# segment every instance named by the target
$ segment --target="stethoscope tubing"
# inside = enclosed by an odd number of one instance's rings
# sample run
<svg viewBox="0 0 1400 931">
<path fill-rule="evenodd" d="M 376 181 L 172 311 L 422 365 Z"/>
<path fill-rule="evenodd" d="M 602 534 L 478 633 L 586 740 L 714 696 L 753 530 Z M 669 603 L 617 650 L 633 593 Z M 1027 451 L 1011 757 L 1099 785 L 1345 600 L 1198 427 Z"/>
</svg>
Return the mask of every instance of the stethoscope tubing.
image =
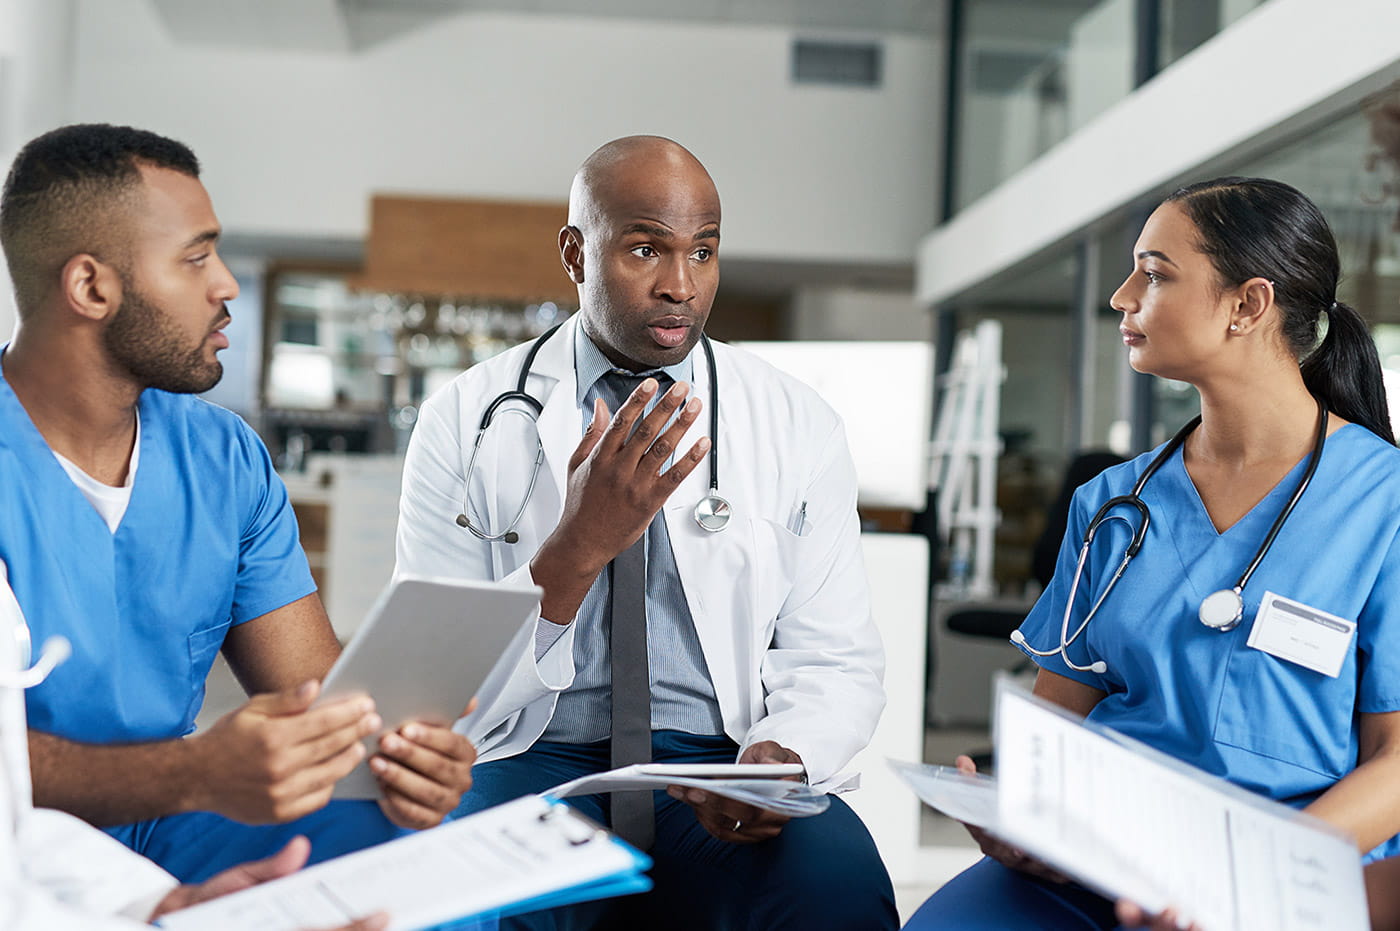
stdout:
<svg viewBox="0 0 1400 931">
<path fill-rule="evenodd" d="M 1148 481 L 1178 450 L 1201 422 L 1199 414 L 1179 430 L 1142 472 L 1129 494 L 1112 497 L 1099 508 L 1086 529 L 1062 615 L 1059 646 L 1043 652 L 1029 645 L 1018 630 L 1012 639 L 1016 644 L 1036 656 L 1047 657 L 1059 654 L 1071 670 L 1103 673 L 1107 667 L 1100 660 L 1081 666 L 1070 659 L 1067 651 L 1081 636 L 1144 543 L 1151 517 L 1149 508 L 1141 495 Z M 1122 521 L 1132 529 L 1132 536 L 1114 573 L 1072 635 L 1069 628 L 1072 611 L 1093 539 L 1101 527 L 1114 520 Z M 1232 590 L 1236 595 L 1240 594 L 1271 548 L 1280 531 L 1302 497 L 1318 467 L 1325 444 L 1328 412 L 1325 402 L 1317 398 L 1318 413 L 1313 445 L 1302 477 Z M 1126 517 L 1110 512 L 1124 506 L 1136 509 L 1140 518 L 1136 525 Z M 1234 624 L 1216 629 L 1227 631 L 1234 628 Z"/>
</svg>

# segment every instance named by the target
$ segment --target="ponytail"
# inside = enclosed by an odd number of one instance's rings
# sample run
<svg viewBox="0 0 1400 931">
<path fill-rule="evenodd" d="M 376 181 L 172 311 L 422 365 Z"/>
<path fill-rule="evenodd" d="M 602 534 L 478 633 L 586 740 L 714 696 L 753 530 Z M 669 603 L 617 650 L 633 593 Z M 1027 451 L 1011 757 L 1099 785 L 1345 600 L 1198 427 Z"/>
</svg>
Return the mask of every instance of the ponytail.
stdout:
<svg viewBox="0 0 1400 931">
<path fill-rule="evenodd" d="M 1209 257 L 1224 288 L 1233 288 L 1257 276 L 1272 282 L 1282 336 L 1300 367 L 1305 386 L 1339 416 L 1366 427 L 1391 445 L 1395 444 L 1378 355 L 1363 318 L 1353 308 L 1335 301 L 1341 266 L 1334 235 L 1320 211 L 1304 194 L 1286 184 L 1268 179 L 1230 177 L 1201 182 L 1179 190 L 1166 199 L 1183 207 L 1197 228 L 1201 252 Z M 1319 324 L 1324 313 L 1330 318 L 1325 337 L 1318 346 Z"/>
<path fill-rule="evenodd" d="M 1310 392 L 1324 401 L 1330 410 L 1349 421 L 1362 425 L 1391 444 L 1395 444 L 1378 354 L 1364 321 L 1358 312 L 1346 304 L 1337 302 L 1329 309 L 1327 334 L 1323 341 L 1301 364 L 1303 381 Z"/>
</svg>

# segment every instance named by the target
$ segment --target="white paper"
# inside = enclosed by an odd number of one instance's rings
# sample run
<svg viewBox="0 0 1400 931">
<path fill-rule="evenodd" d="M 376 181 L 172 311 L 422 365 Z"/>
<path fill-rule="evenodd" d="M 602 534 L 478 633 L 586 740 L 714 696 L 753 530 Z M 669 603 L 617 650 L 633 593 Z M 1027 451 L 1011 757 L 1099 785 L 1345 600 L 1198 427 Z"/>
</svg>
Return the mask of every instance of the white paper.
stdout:
<svg viewBox="0 0 1400 931">
<path fill-rule="evenodd" d="M 406 931 L 495 910 L 545 894 L 645 868 L 646 860 L 590 822 L 564 807 L 529 795 L 469 817 L 313 866 L 293 875 L 164 916 L 160 926 L 177 931 L 229 931 L 236 928 L 269 931 L 334 927 L 379 910 L 390 913 L 390 931 Z"/>
<path fill-rule="evenodd" d="M 1348 838 L 1323 822 L 1245 791 L 1105 729 L 1086 725 L 1004 683 L 999 690 L 996 717 L 998 835 L 1108 896 L 1130 898 L 1153 912 L 1170 904 L 1207 931 L 1359 931 L 1368 926 L 1359 852 Z"/>
<path fill-rule="evenodd" d="M 578 778 L 545 791 L 542 796 L 558 799 L 574 796 L 633 790 L 660 790 L 673 785 L 696 788 L 789 817 L 805 817 L 818 814 L 830 807 L 827 795 L 804 783 L 781 778 L 784 773 L 776 771 L 766 776 L 742 778 L 718 778 L 714 776 L 694 775 L 698 767 L 685 764 L 635 764 L 607 772 Z M 733 764 L 720 771 L 762 773 L 772 766 Z M 711 765 L 698 771 L 716 771 Z M 787 775 L 794 775 L 802 771 L 800 767 Z"/>
<path fill-rule="evenodd" d="M 953 767 L 911 763 L 889 760 L 888 764 L 915 792 L 923 802 L 955 820 L 981 828 L 994 829 L 997 809 L 996 780 L 984 774 L 966 774 Z"/>
</svg>

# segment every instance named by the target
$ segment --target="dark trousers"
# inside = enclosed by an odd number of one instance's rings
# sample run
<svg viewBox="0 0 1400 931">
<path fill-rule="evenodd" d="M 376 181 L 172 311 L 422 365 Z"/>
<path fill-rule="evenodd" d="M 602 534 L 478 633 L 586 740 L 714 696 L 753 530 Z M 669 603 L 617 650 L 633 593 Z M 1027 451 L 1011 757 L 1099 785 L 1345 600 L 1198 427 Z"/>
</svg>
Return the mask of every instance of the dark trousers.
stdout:
<svg viewBox="0 0 1400 931">
<path fill-rule="evenodd" d="M 1109 931 L 1118 927 L 1110 901 L 1077 884 L 1049 882 L 1003 866 L 989 858 L 984 858 L 943 886 L 921 906 L 906 925 L 906 931 L 1015 931 Z"/>
<path fill-rule="evenodd" d="M 865 825 L 838 797 L 822 815 L 789 821 L 777 838 L 748 846 L 716 840 L 700 825 L 690 807 L 656 791 L 656 839 L 652 849 L 654 889 L 648 893 L 503 919 L 502 928 L 558 931 L 589 928 L 665 928 L 669 931 L 739 929 L 804 929 L 877 931 L 899 927 L 890 879 Z M 453 816 L 461 816 L 610 767 L 608 743 L 577 745 L 540 742 L 523 754 L 474 767 L 474 786 Z M 739 748 L 729 739 L 665 731 L 653 733 L 653 759 L 657 762 L 733 762 Z M 585 796 L 567 800 L 598 823 L 608 824 L 607 796 Z"/>
</svg>

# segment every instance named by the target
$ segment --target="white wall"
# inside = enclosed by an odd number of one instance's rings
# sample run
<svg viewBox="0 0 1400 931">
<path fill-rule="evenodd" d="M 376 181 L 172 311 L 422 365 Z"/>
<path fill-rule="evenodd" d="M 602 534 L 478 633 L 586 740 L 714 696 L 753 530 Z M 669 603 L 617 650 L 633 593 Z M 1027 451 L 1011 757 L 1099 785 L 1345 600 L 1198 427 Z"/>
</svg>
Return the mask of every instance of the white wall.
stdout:
<svg viewBox="0 0 1400 931">
<path fill-rule="evenodd" d="M 916 293 L 925 304 L 946 301 L 1130 204 L 1134 199 L 1190 176 L 1208 176 L 1212 166 L 1264 149 L 1339 107 L 1351 105 L 1400 76 L 1400 4 L 1392 0 L 1270 0 L 1170 68 L 924 239 L 919 254 Z"/>
<path fill-rule="evenodd" d="M 71 82 L 73 3 L 69 0 L 0 0 L 0 167 L 0 177 L 5 172 L 18 149 L 27 139 L 67 121 L 71 111 Z M 0 344 L 8 340 L 16 322 L 11 285 L 4 263 L 0 261 Z"/>
<path fill-rule="evenodd" d="M 928 311 L 916 303 L 908 292 L 846 288 L 803 288 L 795 292 L 789 314 L 787 338 L 794 340 L 882 340 L 930 341 L 933 335 L 933 323 Z"/>
<path fill-rule="evenodd" d="M 692 148 L 714 174 L 726 205 L 725 251 L 743 257 L 822 261 L 912 261 L 919 240 L 936 218 L 942 51 L 932 39 L 885 37 L 884 86 L 876 91 L 792 85 L 789 80 L 789 31 L 770 27 L 735 27 L 528 15 L 468 14 L 452 17 L 357 53 L 277 52 L 175 44 L 148 0 L 80 0 L 75 114 L 78 119 L 129 122 L 172 135 L 192 145 L 206 165 L 206 181 L 227 229 L 240 234 L 359 238 L 365 233 L 369 193 L 380 190 L 531 199 L 563 199 L 576 165 L 600 142 L 635 131 L 668 134 Z"/>
</svg>

